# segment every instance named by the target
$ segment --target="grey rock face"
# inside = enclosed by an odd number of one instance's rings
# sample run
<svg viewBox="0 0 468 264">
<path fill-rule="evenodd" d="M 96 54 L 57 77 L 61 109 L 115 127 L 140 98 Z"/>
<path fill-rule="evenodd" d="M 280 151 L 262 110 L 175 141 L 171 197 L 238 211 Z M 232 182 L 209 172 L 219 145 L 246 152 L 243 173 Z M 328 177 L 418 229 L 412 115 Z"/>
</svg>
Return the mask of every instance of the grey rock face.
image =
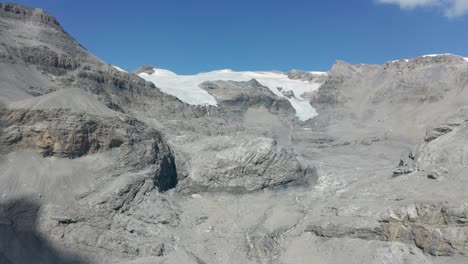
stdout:
<svg viewBox="0 0 468 264">
<path fill-rule="evenodd" d="M 306 232 L 313 232 L 316 236 L 331 238 L 341 238 L 346 237 L 367 240 L 394 241 L 411 244 L 415 245 L 426 253 L 436 256 L 451 256 L 459 254 L 465 255 L 467 250 L 465 233 L 467 229 L 465 218 L 465 212 L 466 208 L 451 208 L 443 205 L 427 204 L 411 204 L 407 206 L 396 208 L 384 213 L 378 223 L 371 223 L 365 224 L 365 222 L 355 223 L 351 221 L 345 223 L 333 218 L 319 223 L 310 225 L 306 228 Z"/>
<path fill-rule="evenodd" d="M 319 105 L 323 107 L 331 106 L 341 104 L 342 104 L 347 100 L 343 96 L 338 89 L 342 85 L 343 85 L 346 79 L 350 79 L 357 70 L 353 68 L 354 66 L 349 65 L 346 63 L 341 61 L 337 61 L 330 72 L 329 71 L 329 76 L 323 85 L 319 89 L 319 90 L 315 96 L 312 100 L 313 104 L 318 106 Z"/>
<path fill-rule="evenodd" d="M 409 154 L 402 159 L 400 161 L 397 168 L 394 170 L 393 174 L 395 177 L 400 175 L 407 174 L 408 174 L 418 169 L 416 167 L 415 156 L 410 152 Z"/>
<path fill-rule="evenodd" d="M 65 53 L 69 56 L 81 61 L 98 61 L 98 59 L 91 55 L 70 36 L 62 28 L 55 18 L 54 18 L 41 9 L 36 9 L 14 4 L 6 4 L 2 3 L 0 7 L 0 12 L 2 24 L 2 37 L 0 49 L 6 58 L 11 59 L 14 55 L 6 53 L 6 49 L 19 47 L 24 51 L 31 48 L 37 48 L 41 49 L 46 47 L 58 53 Z"/>
<path fill-rule="evenodd" d="M 429 142 L 438 138 L 448 133 L 453 131 L 456 128 L 462 125 L 467 121 L 468 121 L 468 108 L 463 108 L 451 116 L 450 116 L 440 124 L 436 125 L 436 126 L 431 128 L 426 131 L 426 137 L 424 141 Z"/>
<path fill-rule="evenodd" d="M 14 47 L 6 47 L 6 52 L 9 57 L 15 57 L 27 64 L 40 65 L 38 66 L 50 68 L 58 70 L 52 73 L 61 74 L 60 70 L 75 70 L 80 66 L 80 62 L 78 60 L 74 59 L 67 55 L 57 53 L 51 50 L 45 46 L 46 47 L 42 47 L 26 48 L 18 49 Z"/>
<path fill-rule="evenodd" d="M 33 151 L 45 157 L 53 156 L 61 158 L 76 158 L 97 153 L 118 149 L 129 166 L 141 169 L 151 165 L 156 165 L 154 181 L 160 190 L 164 191 L 175 187 L 177 183 L 177 176 L 174 159 L 170 150 L 159 133 L 150 129 L 145 125 L 135 119 L 127 117 L 117 118 L 106 118 L 85 114 L 73 114 L 66 110 L 48 111 L 37 111 L 21 110 L 13 111 L 3 110 L 0 114 L 0 118 L 4 126 L 0 140 L 3 146 L 8 149 Z"/>
<path fill-rule="evenodd" d="M 250 138 L 225 136 L 223 137 L 211 137 L 205 140 L 197 141 L 187 146 L 190 151 L 190 159 L 184 162 L 186 167 L 186 178 L 181 181 L 178 187 L 179 191 L 191 193 L 213 191 L 246 192 L 261 190 L 268 187 L 272 187 L 297 182 L 304 184 L 308 182 L 312 182 L 316 176 L 313 169 L 306 169 L 302 167 L 295 157 L 293 153 L 277 145 L 274 140 L 267 138 Z M 203 152 L 203 156 L 198 154 Z"/>
<path fill-rule="evenodd" d="M 287 74 L 290 79 L 297 80 L 310 81 L 317 82 L 321 82 L 325 81 L 328 77 L 327 75 L 323 74 L 315 74 L 311 72 L 302 71 L 298 70 L 292 70 L 289 72 L 287 72 Z"/>
<path fill-rule="evenodd" d="M 254 80 L 246 82 L 216 81 L 204 83 L 201 87 L 217 98 L 219 106 L 190 106 L 167 94 L 133 74 L 121 72 L 89 53 L 61 28 L 57 21 L 43 11 L 11 4 L 0 4 L 0 105 L 0 242 L 0 262 L 29 261 L 39 259 L 53 263 L 222 263 L 231 264 L 276 263 L 281 264 L 314 263 L 466 264 L 468 183 L 464 158 L 466 114 L 466 90 L 468 64 L 462 57 L 447 55 L 403 60 L 382 65 L 353 65 L 338 61 L 326 76 L 302 71 L 289 71 L 289 78 L 307 81 L 326 81 L 317 93 L 307 95 L 320 115 L 306 122 L 296 122 L 291 104 Z M 135 72 L 152 71 L 153 66 L 141 68 Z"/>
<path fill-rule="evenodd" d="M 394 175 L 399 175 L 408 174 L 414 172 L 423 172 L 429 179 L 442 180 L 444 176 L 459 177 L 466 169 L 466 163 L 464 160 L 465 152 L 463 147 L 466 141 L 465 133 L 467 117 L 466 109 L 463 108 L 439 124 L 428 128 L 424 139 L 424 143 L 420 144 L 415 155 L 411 154 L 407 159 L 401 160 L 397 169 L 395 170 Z"/>
<path fill-rule="evenodd" d="M 448 208 L 442 205 L 426 204 L 416 204 L 391 211 L 388 219 L 383 220 L 383 228 L 386 239 L 413 243 L 427 253 L 438 256 L 462 254 L 465 255 L 468 249 L 466 246 L 466 237 L 465 233 L 467 229 L 465 218 L 466 208 Z"/>
<path fill-rule="evenodd" d="M 430 132 L 430 136 L 426 137 L 426 141 L 429 138 L 433 139 L 425 144 L 423 146 L 420 151 L 418 159 L 418 165 L 419 169 L 428 172 L 429 176 L 435 178 L 439 178 L 450 171 L 452 176 L 459 177 L 461 172 L 466 170 L 467 164 L 465 160 L 465 153 L 464 146 L 467 139 L 466 134 L 467 125 L 466 122 L 448 122 L 449 125 L 443 125 L 444 128 L 438 127 L 430 131 L 438 131 L 441 135 L 436 138 L 433 136 L 436 132 Z M 461 117 L 458 114 L 457 117 Z"/>
<path fill-rule="evenodd" d="M 125 107 L 131 104 L 142 107 L 147 101 L 143 102 L 140 95 L 144 94 L 154 103 L 163 104 L 165 110 L 183 109 L 185 105 L 173 97 L 163 94 L 151 84 L 134 75 L 121 72 L 91 54 L 60 27 L 53 18 L 42 10 L 11 4 L 2 4 L 0 19 L 2 25 L 0 45 L 0 63 L 6 64 L 9 69 L 14 64 L 15 73 L 24 77 L 23 82 L 16 83 L 12 80 L 5 83 L 6 87 L 15 86 L 15 94 L 19 92 L 26 93 L 18 99 L 28 98 L 28 94 L 35 96 L 66 88 L 77 88 L 90 92 L 99 96 L 99 100 L 109 107 L 118 111 L 125 112 Z M 40 75 L 28 85 L 28 79 L 36 75 Z"/>
<path fill-rule="evenodd" d="M 283 98 L 279 98 L 275 95 L 266 87 L 262 86 L 259 82 L 254 79 L 247 82 L 221 81 L 206 82 L 201 84 L 201 87 L 214 96 L 221 105 L 233 110 L 236 111 L 244 110 L 250 107 L 263 107 L 276 114 L 289 115 L 294 115 L 294 110 L 288 100 Z"/>
<path fill-rule="evenodd" d="M 62 29 L 58 21 L 53 17 L 48 14 L 44 11 L 40 9 L 34 9 L 27 7 L 15 4 L 7 3 L 0 3 L 0 10 L 2 13 L 2 15 L 11 19 L 24 20 L 28 20 L 36 23 L 43 24 L 56 29 L 61 30 Z"/>
<path fill-rule="evenodd" d="M 132 72 L 137 75 L 141 73 L 145 73 L 150 74 L 154 73 L 154 69 L 158 67 L 156 67 L 151 65 L 145 65 L 141 66 L 134 71 Z"/>
</svg>

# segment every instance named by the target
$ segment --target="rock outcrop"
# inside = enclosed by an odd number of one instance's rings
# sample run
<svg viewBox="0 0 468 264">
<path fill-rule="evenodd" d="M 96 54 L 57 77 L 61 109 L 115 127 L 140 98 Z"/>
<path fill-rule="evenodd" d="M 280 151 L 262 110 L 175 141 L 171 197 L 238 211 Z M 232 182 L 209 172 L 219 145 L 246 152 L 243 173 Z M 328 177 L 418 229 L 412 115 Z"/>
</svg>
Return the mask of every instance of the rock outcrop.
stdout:
<svg viewBox="0 0 468 264">
<path fill-rule="evenodd" d="M 418 147 L 415 155 L 410 154 L 408 159 L 402 160 L 394 174 L 396 175 L 409 174 L 415 172 L 421 172 L 431 179 L 438 180 L 443 180 L 444 176 L 449 176 L 454 178 L 461 177 L 465 173 L 467 168 L 465 158 L 466 154 L 463 146 L 467 140 L 465 131 L 467 128 L 468 113 L 465 107 L 439 124 L 428 128 L 423 142 Z"/>
<path fill-rule="evenodd" d="M 414 204 L 390 211 L 388 217 L 382 220 L 383 233 L 386 240 L 408 243 L 413 243 L 427 253 L 436 256 L 441 256 L 466 255 L 468 251 L 466 235 L 468 231 L 467 210 L 465 206 L 452 207 L 444 205 L 430 204 Z"/>
<path fill-rule="evenodd" d="M 174 159 L 170 149 L 164 141 L 160 133 L 149 128 L 144 124 L 133 118 L 123 116 L 119 118 L 106 118 L 85 114 L 74 114 L 66 110 L 45 111 L 41 110 L 32 111 L 27 110 L 1 110 L 0 118 L 4 126 L 0 139 L 3 149 L 22 151 L 33 151 L 44 157 L 75 158 L 113 150 L 118 150 L 127 164 L 135 169 L 142 169 L 148 166 L 155 165 L 154 182 L 162 192 L 175 187 L 177 183 L 177 176 Z"/>
<path fill-rule="evenodd" d="M 266 108 L 270 112 L 282 115 L 286 117 L 288 116 L 293 116 L 295 112 L 288 100 L 278 97 L 267 88 L 254 79 L 247 82 L 221 81 L 204 82 L 200 86 L 216 98 L 220 105 L 225 107 L 231 111 L 242 112 L 251 107 L 257 108 L 262 107 Z"/>
<path fill-rule="evenodd" d="M 439 204 L 423 203 L 417 203 L 389 210 L 381 215 L 377 221 L 353 221 L 352 218 L 345 222 L 336 217 L 327 219 L 318 223 L 311 224 L 306 228 L 306 232 L 311 232 L 320 237 L 333 238 L 348 238 L 368 240 L 391 241 L 406 243 L 417 247 L 421 249 L 426 253 L 435 256 L 443 256 L 466 255 L 468 250 L 466 232 L 468 231 L 467 218 L 467 209 L 465 205 L 457 206 L 451 206 Z"/>
<path fill-rule="evenodd" d="M 329 76 L 325 73 L 320 73 L 310 72 L 298 70 L 292 70 L 286 73 L 289 78 L 295 80 L 299 80 L 317 82 L 325 82 L 328 77 Z"/>
<path fill-rule="evenodd" d="M 222 136 L 196 141 L 187 146 L 190 151 L 186 160 L 181 159 L 179 168 L 183 171 L 181 176 L 184 177 L 180 182 L 178 189 L 185 193 L 192 193 L 210 191 L 225 191 L 238 193 L 255 191 L 263 189 L 292 183 L 300 184 L 313 183 L 317 176 L 313 168 L 303 168 L 292 152 L 280 146 L 272 139 L 261 137 L 257 138 Z"/>
<path fill-rule="evenodd" d="M 188 105 L 134 74 L 155 71 L 153 66 L 142 67 L 133 73 L 118 70 L 90 53 L 61 28 L 60 24 L 44 11 L 13 4 L 0 4 L 0 263 L 39 260 L 52 263 L 223 263 L 227 264 L 366 263 L 467 264 L 468 227 L 466 150 L 468 62 L 460 56 L 442 55 L 389 62 L 383 65 L 353 65 L 339 60 L 327 74 L 302 71 L 286 72 L 290 79 L 323 84 L 316 93 L 312 88 L 298 98 L 294 89 L 271 90 L 256 81 L 210 81 L 199 85 L 217 99 L 217 105 Z M 303 104 L 309 100 L 320 115 L 303 122 L 295 118 L 294 96 Z"/>
</svg>

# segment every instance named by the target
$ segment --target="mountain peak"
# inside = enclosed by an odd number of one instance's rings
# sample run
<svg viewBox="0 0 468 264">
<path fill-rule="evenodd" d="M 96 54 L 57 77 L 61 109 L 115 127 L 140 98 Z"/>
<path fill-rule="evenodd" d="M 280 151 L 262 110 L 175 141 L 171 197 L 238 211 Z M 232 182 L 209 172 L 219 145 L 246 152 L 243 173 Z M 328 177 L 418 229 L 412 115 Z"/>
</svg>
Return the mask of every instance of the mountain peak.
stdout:
<svg viewBox="0 0 468 264">
<path fill-rule="evenodd" d="M 45 11 L 43 9 L 27 7 L 22 5 L 11 3 L 0 3 L 0 12 L 3 13 L 2 16 L 7 17 L 13 19 L 31 22 L 46 25 L 61 31 L 63 31 L 62 27 L 56 19 Z"/>
<path fill-rule="evenodd" d="M 152 65 L 146 64 L 139 67 L 135 70 L 134 69 L 133 73 L 139 75 L 137 74 L 145 73 L 150 74 L 154 73 L 154 69 L 158 67 Z"/>
</svg>

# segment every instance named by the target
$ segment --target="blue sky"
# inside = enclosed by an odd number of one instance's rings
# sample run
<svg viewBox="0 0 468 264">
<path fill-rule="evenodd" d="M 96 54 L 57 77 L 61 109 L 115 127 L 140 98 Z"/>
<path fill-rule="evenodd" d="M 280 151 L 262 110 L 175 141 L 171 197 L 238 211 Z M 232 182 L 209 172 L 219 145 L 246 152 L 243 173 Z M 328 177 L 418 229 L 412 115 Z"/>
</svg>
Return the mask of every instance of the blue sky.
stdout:
<svg viewBox="0 0 468 264">
<path fill-rule="evenodd" d="M 17 0 L 20 4 L 43 8 L 56 17 L 67 31 L 89 50 L 106 61 L 131 71 L 143 64 L 150 64 L 182 74 L 188 74 L 217 69 L 252 70 L 283 70 L 298 69 L 327 71 L 337 59 L 353 63 L 383 63 L 389 60 L 436 53 L 452 53 L 468 56 L 468 20 L 465 15 L 468 10 L 468 0 L 328 0 L 324 1 L 296 0 L 158 0 L 109 1 L 83 0 L 78 1 L 50 0 L 45 1 Z"/>
</svg>

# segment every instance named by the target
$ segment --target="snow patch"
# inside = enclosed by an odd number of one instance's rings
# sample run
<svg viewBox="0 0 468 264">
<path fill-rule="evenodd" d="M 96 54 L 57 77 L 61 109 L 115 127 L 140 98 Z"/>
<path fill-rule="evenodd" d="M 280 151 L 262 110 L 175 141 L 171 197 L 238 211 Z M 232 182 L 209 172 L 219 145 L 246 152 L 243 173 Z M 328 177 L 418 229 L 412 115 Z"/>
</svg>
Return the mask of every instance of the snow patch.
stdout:
<svg viewBox="0 0 468 264">
<path fill-rule="evenodd" d="M 121 72 L 129 73 L 125 70 L 124 70 L 121 68 L 117 66 L 112 65 L 113 68 Z"/>
<path fill-rule="evenodd" d="M 192 194 L 191 197 L 195 199 L 203 198 L 201 195 L 197 194 Z"/>
<path fill-rule="evenodd" d="M 468 61 L 468 58 L 463 56 L 457 55 L 450 53 L 444 53 L 440 54 L 430 54 L 419 56 L 423 58 L 430 57 L 447 56 L 454 56 L 463 58 L 466 61 Z M 397 60 L 394 60 L 390 62 L 395 63 L 403 60 L 407 62 L 409 62 L 409 59 L 401 59 Z"/>
<path fill-rule="evenodd" d="M 193 105 L 210 105 L 217 106 L 217 102 L 215 98 L 206 91 L 200 88 L 199 85 L 205 80 L 196 75 L 194 76 L 178 76 L 174 74 L 170 74 L 170 71 L 162 70 L 158 69 L 154 69 L 154 71 L 152 74 L 144 73 L 140 73 L 139 76 L 147 81 L 154 83 L 162 92 L 175 96 L 184 102 Z"/>
<path fill-rule="evenodd" d="M 449 53 L 445 53 L 443 54 L 430 54 L 422 56 L 423 57 L 430 57 L 445 56 L 447 55 L 459 57 L 463 58 L 467 63 L 468 61 L 468 57 L 464 57 L 459 55 Z"/>
<path fill-rule="evenodd" d="M 409 59 L 398 59 L 400 60 L 396 60 L 390 61 L 393 63 L 399 62 L 402 61 L 409 62 Z"/>
<path fill-rule="evenodd" d="M 421 56 L 423 57 L 431 57 L 444 56 L 449 55 L 453 56 L 457 56 L 459 55 L 455 55 L 450 53 L 446 53 L 442 54 L 431 54 Z"/>
<path fill-rule="evenodd" d="M 316 75 L 328 75 L 328 73 L 327 72 L 313 71 L 309 71 L 309 73 Z"/>
<path fill-rule="evenodd" d="M 220 70 L 192 75 L 176 75 L 175 73 L 161 69 L 154 69 L 152 74 L 144 73 L 139 74 L 140 77 L 155 84 L 162 92 L 175 96 L 184 102 L 194 105 L 211 105 L 215 106 L 218 104 L 215 98 L 206 91 L 199 87 L 201 83 L 208 81 L 248 81 L 255 78 L 258 82 L 267 87 L 277 96 L 288 99 L 296 112 L 296 116 L 302 121 L 308 120 L 316 116 L 317 112 L 303 96 L 306 93 L 310 93 L 315 91 L 320 87 L 322 83 L 306 82 L 299 80 L 292 80 L 286 74 L 273 72 L 256 72 L 252 71 L 236 72 L 229 69 Z M 286 96 L 284 91 L 292 91 L 294 96 Z M 327 74 L 322 72 L 316 72 L 316 74 Z"/>
<path fill-rule="evenodd" d="M 167 77 L 173 77 L 177 75 L 173 72 L 168 70 L 160 69 L 155 69 L 157 68 L 153 69 L 153 73 L 151 74 L 152 76 Z"/>
</svg>

